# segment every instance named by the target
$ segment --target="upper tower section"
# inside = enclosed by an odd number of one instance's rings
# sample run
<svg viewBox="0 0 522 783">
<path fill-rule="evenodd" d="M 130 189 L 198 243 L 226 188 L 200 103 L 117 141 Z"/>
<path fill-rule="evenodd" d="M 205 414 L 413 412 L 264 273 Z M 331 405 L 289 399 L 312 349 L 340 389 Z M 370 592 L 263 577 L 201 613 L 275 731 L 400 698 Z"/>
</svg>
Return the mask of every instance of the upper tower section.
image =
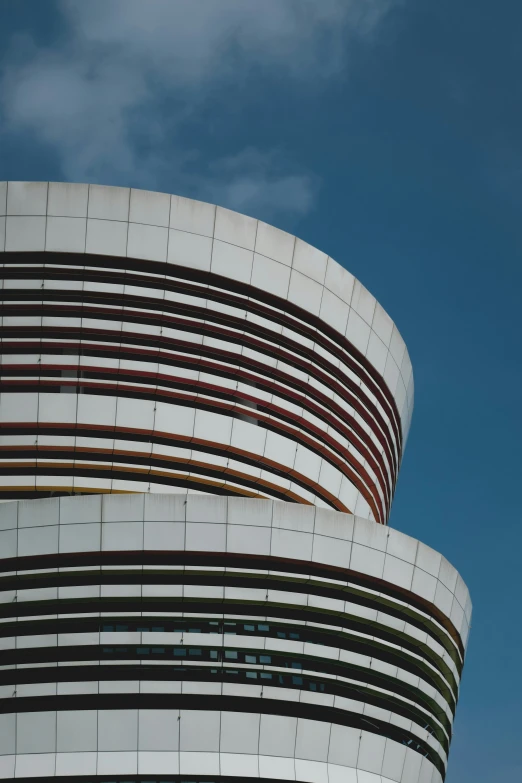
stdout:
<svg viewBox="0 0 522 783">
<path fill-rule="evenodd" d="M 268 224 L 214 205 L 154 192 L 80 184 L 0 182 L 0 249 L 3 253 L 0 427 L 0 498 L 14 498 L 93 492 L 191 491 L 265 497 L 329 507 L 386 523 L 413 407 L 413 378 L 407 349 L 391 319 L 361 283 L 325 253 Z"/>
</svg>

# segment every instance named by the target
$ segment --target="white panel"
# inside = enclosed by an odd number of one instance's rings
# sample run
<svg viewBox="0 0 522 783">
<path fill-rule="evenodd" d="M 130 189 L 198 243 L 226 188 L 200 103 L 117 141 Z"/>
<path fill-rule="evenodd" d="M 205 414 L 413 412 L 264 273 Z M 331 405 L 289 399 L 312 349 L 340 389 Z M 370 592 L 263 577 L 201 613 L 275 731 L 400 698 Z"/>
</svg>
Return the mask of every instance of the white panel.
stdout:
<svg viewBox="0 0 522 783">
<path fill-rule="evenodd" d="M 106 220 L 88 219 L 87 224 L 86 249 L 86 253 L 117 256 L 126 256 L 128 224 L 124 222 L 118 222 L 111 220 Z"/>
<path fill-rule="evenodd" d="M 267 755 L 293 757 L 295 745 L 297 725 L 297 718 L 286 716 L 267 715 L 263 714 L 261 717 L 261 722 L 259 746 L 259 753 L 263 755 Z"/>
<path fill-rule="evenodd" d="M 55 753 L 31 753 L 29 754 L 20 754 L 16 756 L 16 777 L 20 778 L 29 777 L 33 777 L 37 778 L 54 776 L 55 768 Z"/>
<path fill-rule="evenodd" d="M 427 600 L 433 602 L 437 585 L 437 579 L 419 568 L 415 568 L 411 587 L 412 591 Z"/>
<path fill-rule="evenodd" d="M 384 580 L 408 590 L 411 588 L 413 573 L 413 567 L 411 564 L 387 554 L 385 557 L 385 561 L 383 575 Z"/>
<path fill-rule="evenodd" d="M 235 419 L 233 421 L 231 445 L 248 453 L 262 455 L 264 450 L 266 439 L 267 431 L 263 428 L 248 422 Z"/>
<path fill-rule="evenodd" d="M 144 519 L 154 522 L 185 521 L 186 502 L 187 498 L 186 494 L 181 494 L 182 490 L 178 490 L 179 494 L 168 495 L 160 494 L 147 494 L 144 499 Z"/>
<path fill-rule="evenodd" d="M 203 551 L 226 552 L 226 526 L 213 523 L 211 524 L 186 522 L 186 549 L 189 551 Z"/>
<path fill-rule="evenodd" d="M 292 265 L 292 260 L 295 241 L 295 237 L 283 231 L 263 222 L 259 221 L 258 225 L 255 248 L 256 252 L 262 255 L 279 262 L 289 267 Z"/>
<path fill-rule="evenodd" d="M 88 213 L 88 217 L 93 218 L 101 218 L 106 220 L 121 221 L 128 221 L 129 211 L 130 190 L 127 188 L 90 185 L 89 194 Z"/>
<path fill-rule="evenodd" d="M 386 551 L 390 529 L 385 526 L 374 523 L 366 519 L 356 516 L 355 521 L 353 537 L 354 542 L 382 551 Z"/>
<path fill-rule="evenodd" d="M 47 499 L 18 501 L 18 528 L 51 525 L 57 525 L 59 521 L 59 505 L 56 499 L 49 498 Z"/>
<path fill-rule="evenodd" d="M 257 755 L 249 755 L 241 753 L 220 753 L 220 774 L 223 776 L 229 776 L 236 777 L 243 780 L 251 778 L 255 778 L 259 777 L 259 764 Z"/>
<path fill-rule="evenodd" d="M 196 710 L 182 710 L 180 714 L 180 749 L 183 751 L 199 751 L 212 752 L 219 751 L 220 721 L 220 713 L 216 712 Z"/>
<path fill-rule="evenodd" d="M 223 712 L 221 718 L 221 743 L 220 748 L 222 752 L 231 753 L 257 754 L 258 749 L 260 718 L 259 714 L 254 714 L 234 712 Z"/>
<path fill-rule="evenodd" d="M 296 758 L 327 762 L 331 724 L 327 723 L 299 718 L 298 720 L 295 753 Z"/>
<path fill-rule="evenodd" d="M 326 289 L 323 293 L 320 312 L 321 319 L 337 330 L 340 334 L 344 335 L 346 330 L 350 309 L 348 305 L 335 295 Z"/>
<path fill-rule="evenodd" d="M 5 216 L 7 207 L 7 181 L 0 181 L 0 215 Z"/>
<path fill-rule="evenodd" d="M 272 532 L 272 539 L 271 556 L 278 557 L 302 560 L 311 560 L 312 546 L 312 537 L 308 534 L 274 528 Z"/>
<path fill-rule="evenodd" d="M 352 309 L 350 309 L 345 336 L 359 351 L 365 355 L 368 345 L 371 330 L 368 324 Z"/>
<path fill-rule="evenodd" d="M 367 358 L 379 373 L 383 373 L 385 368 L 387 355 L 387 350 L 385 345 L 377 336 L 374 332 L 371 332 L 366 353 Z"/>
<path fill-rule="evenodd" d="M 211 268 L 211 272 L 236 280 L 246 283 L 250 282 L 253 260 L 253 254 L 250 250 L 220 241 L 215 240 L 213 246 Z"/>
<path fill-rule="evenodd" d="M 230 442 L 233 419 L 230 417 L 201 410 L 197 410 L 195 416 L 194 437 L 215 443 L 228 445 Z"/>
<path fill-rule="evenodd" d="M 42 422 L 65 423 L 70 423 L 75 425 L 76 419 L 77 395 L 73 394 L 40 393 L 39 398 L 38 421 Z"/>
<path fill-rule="evenodd" d="M 390 344 L 390 352 L 400 370 L 403 361 L 406 348 L 405 343 L 396 326 L 394 326 L 392 333 Z"/>
<path fill-rule="evenodd" d="M 65 525 L 71 523 L 88 523 L 101 520 L 101 513 L 102 495 L 85 496 L 67 497 L 63 497 L 59 499 L 60 509 L 60 525 Z"/>
<path fill-rule="evenodd" d="M 294 303 L 305 310 L 315 315 L 319 314 L 323 289 L 321 285 L 297 271 L 293 270 L 291 274 L 289 290 L 288 296 L 288 300 Z"/>
<path fill-rule="evenodd" d="M 182 266 L 206 271 L 210 271 L 212 248 L 212 239 L 208 237 L 172 229 L 169 232 L 169 239 L 167 259 L 168 262 Z"/>
<path fill-rule="evenodd" d="M 132 223 L 141 223 L 150 225 L 168 227 L 169 223 L 170 203 L 170 197 L 168 194 L 135 189 L 131 189 L 130 198 L 130 204 L 129 221 Z"/>
<path fill-rule="evenodd" d="M 56 776 L 77 775 L 96 775 L 97 759 L 97 752 L 73 752 L 71 753 L 58 753 L 56 757 Z"/>
<path fill-rule="evenodd" d="M 6 502 L 0 503 L 0 530 L 9 530 L 17 527 L 18 503 L 12 501 L 10 502 Z"/>
<path fill-rule="evenodd" d="M 34 753 L 54 753 L 56 749 L 56 712 L 22 712 L 17 715 L 16 740 L 17 754 Z"/>
<path fill-rule="evenodd" d="M 0 756 L 3 755 L 14 754 L 16 751 L 16 744 L 15 740 L 16 734 L 16 715 L 13 713 L 9 714 L 0 714 Z"/>
<path fill-rule="evenodd" d="M 231 525 L 227 532 L 227 551 L 268 556 L 270 553 L 270 541 L 271 537 L 270 530 L 266 528 L 255 527 L 251 525 Z"/>
<path fill-rule="evenodd" d="M 96 710 L 79 710 L 77 711 L 58 711 L 57 716 L 57 751 L 60 753 L 66 752 L 89 751 L 97 751 L 97 714 Z"/>
<path fill-rule="evenodd" d="M 209 237 L 213 236 L 216 207 L 207 203 L 185 198 L 178 196 L 171 196 L 171 203 L 170 227 L 184 231 Z"/>
<path fill-rule="evenodd" d="M 272 779 L 295 780 L 295 762 L 293 758 L 287 758 L 272 756 L 260 756 L 259 761 L 259 776 L 265 778 Z"/>
<path fill-rule="evenodd" d="M 306 760 L 296 759 L 295 763 L 296 771 L 296 780 L 303 781 L 307 783 L 328 783 L 328 778 L 327 765 L 324 763 Z"/>
<path fill-rule="evenodd" d="M 323 563 L 346 569 L 349 568 L 351 552 L 351 542 L 315 535 L 314 538 L 312 560 L 315 562 Z"/>
<path fill-rule="evenodd" d="M 147 710 L 139 710 L 139 750 L 150 751 L 173 751 L 178 750 L 178 732 L 179 726 L 178 717 L 179 711 L 170 709 L 168 710 Z"/>
<path fill-rule="evenodd" d="M 435 577 L 438 577 L 442 555 L 421 542 L 419 542 L 418 546 L 416 562 L 416 566 L 420 568 Z"/>
<path fill-rule="evenodd" d="M 217 207 L 216 214 L 214 237 L 219 240 L 254 251 L 257 226 L 257 221 L 253 218 L 243 215 L 221 207 Z"/>
<path fill-rule="evenodd" d="M 384 553 L 358 544 L 354 543 L 352 547 L 352 553 L 350 563 L 350 569 L 378 578 L 382 578 L 384 565 Z"/>
<path fill-rule="evenodd" d="M 83 253 L 85 249 L 86 235 L 86 218 L 58 217 L 48 217 L 47 222 L 46 245 L 46 251 L 51 252 L 60 252 Z"/>
<path fill-rule="evenodd" d="M 185 535 L 185 524 L 178 522 L 156 522 L 150 521 L 145 523 L 144 538 L 144 549 L 155 551 L 176 551 L 184 549 Z"/>
<path fill-rule="evenodd" d="M 392 320 L 379 303 L 377 302 L 372 323 L 372 329 L 386 346 L 387 348 L 390 344 L 390 342 L 394 325 Z"/>
<path fill-rule="evenodd" d="M 387 353 L 385 368 L 383 375 L 385 381 L 388 387 L 394 396 L 395 400 L 397 397 L 396 392 L 398 383 L 400 382 L 402 386 L 402 380 L 400 377 L 400 373 L 398 368 L 390 353 Z"/>
<path fill-rule="evenodd" d="M 274 260 L 254 254 L 254 258 L 251 281 L 251 285 L 283 298 L 287 298 L 290 275 L 290 267 Z"/>
<path fill-rule="evenodd" d="M 325 281 L 325 286 L 345 303 L 350 304 L 352 296 L 355 279 L 345 268 L 331 258 L 328 259 Z"/>
<path fill-rule="evenodd" d="M 352 514 L 342 513 L 328 509 L 321 509 L 317 508 L 315 519 L 315 532 L 316 534 L 349 541 L 353 540 L 354 526 L 354 518 Z"/>
<path fill-rule="evenodd" d="M 334 764 L 328 764 L 328 771 L 329 783 L 357 783 L 357 773 L 356 769 L 349 768 Z"/>
<path fill-rule="evenodd" d="M 200 522 L 225 523 L 227 518 L 227 498 L 207 495 L 188 495 L 186 507 L 186 520 L 192 522 Z"/>
<path fill-rule="evenodd" d="M 328 256 L 314 247 L 297 238 L 295 244 L 292 268 L 323 285 L 325 279 Z"/>
<path fill-rule="evenodd" d="M 360 738 L 360 730 L 335 724 L 332 724 L 330 740 L 328 760 L 330 763 L 340 765 L 346 767 L 355 767 L 359 750 Z"/>
<path fill-rule="evenodd" d="M 453 593 L 454 593 L 457 581 L 458 573 L 454 567 L 442 556 L 438 579 Z"/>
<path fill-rule="evenodd" d="M 88 184 L 78 184 L 51 182 L 49 184 L 47 214 L 49 215 L 67 217 L 80 217 L 84 218 L 87 216 Z"/>
<path fill-rule="evenodd" d="M 1 218 L 0 216 L 0 252 L 4 252 L 5 246 L 5 232 L 6 218 L 2 216 Z"/>
<path fill-rule="evenodd" d="M 102 549 L 105 551 L 130 551 L 141 550 L 143 547 L 143 522 L 104 522 L 102 529 Z"/>
<path fill-rule="evenodd" d="M 27 528 L 19 530 L 18 537 L 18 556 L 25 556 L 57 553 L 58 549 L 58 525 L 51 527 Z"/>
<path fill-rule="evenodd" d="M 449 617 L 453 600 L 453 596 L 451 592 L 439 581 L 436 591 L 434 600 L 434 604 L 445 614 Z"/>
<path fill-rule="evenodd" d="M 419 775 L 423 757 L 418 753 L 412 750 L 408 749 L 406 755 L 402 774 L 401 783 L 419 783 Z"/>
<path fill-rule="evenodd" d="M 351 303 L 351 307 L 355 310 L 368 325 L 372 324 L 376 304 L 376 300 L 364 286 L 357 280 L 355 280 Z"/>
<path fill-rule="evenodd" d="M 193 433 L 195 412 L 193 409 L 177 405 L 159 402 L 156 406 L 155 431 L 171 433 L 179 435 L 192 437 Z"/>
<path fill-rule="evenodd" d="M 101 523 L 88 523 L 79 525 L 60 525 L 59 548 L 60 553 L 69 552 L 88 552 L 99 551 L 101 548 Z"/>
<path fill-rule="evenodd" d="M 417 540 L 400 532 L 399 531 L 388 527 L 387 552 L 388 553 L 409 563 L 414 564 L 416 559 L 418 542 Z"/>
<path fill-rule="evenodd" d="M 100 751 L 128 751 L 137 749 L 138 733 L 138 710 L 120 710 L 100 710 L 98 713 L 98 747 Z"/>
<path fill-rule="evenodd" d="M 386 738 L 373 733 L 362 731 L 357 763 L 357 767 L 363 770 L 377 774 L 381 772 L 386 740 Z"/>
<path fill-rule="evenodd" d="M 116 398 L 112 397 L 103 397 L 92 395 L 79 395 L 78 400 L 78 405 L 77 422 L 85 424 L 104 425 L 114 426 L 116 414 Z"/>
<path fill-rule="evenodd" d="M 45 250 L 45 229 L 46 217 L 7 217 L 6 222 L 6 229 L 5 248 L 6 252 L 13 251 L 37 252 Z"/>
<path fill-rule="evenodd" d="M 116 427 L 134 427 L 139 424 L 140 429 L 151 430 L 154 428 L 154 423 L 155 403 L 151 400 L 145 400 L 120 397 L 118 400 L 116 422 Z"/>
<path fill-rule="evenodd" d="M 47 191 L 48 187 L 46 182 L 20 182 L 12 181 L 8 183 L 7 192 L 7 215 L 46 215 Z"/>
<path fill-rule="evenodd" d="M 97 775 L 108 775 L 135 774 L 137 771 L 137 752 L 118 752 L 98 752 Z"/>
<path fill-rule="evenodd" d="M 180 764 L 180 773 L 194 775 L 219 775 L 219 754 L 215 752 L 182 752 L 179 754 Z"/>
<path fill-rule="evenodd" d="M 154 261 L 165 262 L 167 257 L 168 229 L 166 228 L 133 223 L 129 223 L 129 227 L 127 249 L 127 257 L 143 259 Z"/>
<path fill-rule="evenodd" d="M 383 760 L 382 771 L 382 775 L 392 780 L 397 782 L 401 780 L 402 771 L 406 754 L 406 747 L 403 745 L 388 738 L 386 741 L 386 745 Z"/>
<path fill-rule="evenodd" d="M 273 510 L 273 519 L 272 523 L 274 528 L 281 528 L 303 532 L 312 533 L 314 529 L 314 523 L 316 510 L 314 506 L 303 506 L 298 504 L 282 503 L 275 503 Z"/>
<path fill-rule="evenodd" d="M 272 518 L 273 507 L 274 503 L 269 500 L 228 497 L 228 523 L 231 525 L 237 524 L 246 525 L 265 526 L 270 527 Z"/>
<path fill-rule="evenodd" d="M 154 752 L 140 751 L 138 754 L 138 773 L 151 775 L 164 774 L 176 775 L 179 771 L 179 756 L 177 752 Z"/>
</svg>

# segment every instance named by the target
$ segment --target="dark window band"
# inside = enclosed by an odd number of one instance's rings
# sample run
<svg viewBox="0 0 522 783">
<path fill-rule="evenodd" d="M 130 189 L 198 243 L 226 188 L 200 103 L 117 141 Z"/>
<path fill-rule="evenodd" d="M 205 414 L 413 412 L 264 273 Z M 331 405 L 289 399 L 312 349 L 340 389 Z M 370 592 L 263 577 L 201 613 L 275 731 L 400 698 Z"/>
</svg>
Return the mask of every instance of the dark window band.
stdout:
<svg viewBox="0 0 522 783">
<path fill-rule="evenodd" d="M 430 715 L 392 695 L 396 691 L 394 678 L 382 677 L 378 687 L 389 692 L 381 694 L 365 684 L 369 681 L 363 675 L 353 677 L 362 684 L 358 685 L 320 677 L 321 673 L 330 673 L 351 678 L 353 669 L 348 665 L 334 666 L 325 661 L 296 656 L 276 654 L 270 651 L 184 646 L 141 644 L 143 645 L 109 646 L 88 645 L 77 647 L 52 647 L 22 652 L 26 654 L 1 656 L 2 665 L 39 665 L 36 669 L 20 669 L 0 671 L 0 684 L 14 686 L 13 694 L 19 684 L 38 683 L 101 681 L 156 681 L 229 682 L 323 693 L 373 705 L 386 711 L 390 711 L 416 723 L 435 737 L 447 753 L 452 730 L 445 718 L 446 734 L 437 722 L 443 714 L 441 710 Z M 243 666 L 273 666 L 286 669 L 289 672 L 277 672 L 264 668 L 243 668 Z M 73 661 L 96 662 L 96 666 L 71 666 Z M 141 665 L 120 664 L 127 660 L 139 660 Z M 54 664 L 67 663 L 64 667 L 42 667 L 46 663 Z M 166 660 L 176 665 L 161 666 L 159 662 Z M 409 694 L 407 698 L 418 703 L 418 699 Z M 147 661 L 155 661 L 156 665 L 149 667 Z M 106 661 L 119 661 L 107 666 Z M 196 666 L 205 661 L 209 666 Z"/>
<path fill-rule="evenodd" d="M 202 566 L 241 569 L 243 574 L 228 572 L 205 573 L 205 584 L 225 585 L 224 579 L 246 579 L 239 586 L 259 586 L 261 590 L 280 582 L 284 591 L 290 583 L 294 592 L 313 593 L 326 597 L 347 600 L 377 611 L 382 611 L 411 624 L 427 633 L 447 651 L 460 674 L 464 659 L 459 656 L 461 641 L 450 620 L 436 607 L 410 591 L 400 588 L 380 579 L 347 569 L 312 562 L 282 558 L 229 553 L 216 553 L 181 551 L 176 552 L 139 550 L 135 552 L 109 552 L 68 553 L 0 559 L 0 572 L 20 572 L 0 579 L 3 590 L 12 589 L 14 585 L 28 585 L 27 579 L 63 578 L 56 574 L 22 575 L 25 570 L 35 571 L 42 569 L 101 566 L 105 569 L 110 566 Z M 189 579 L 195 583 L 202 576 L 193 571 L 169 570 L 165 572 L 165 583 L 189 583 Z M 262 575 L 251 573 L 247 569 L 266 570 L 269 564 L 270 570 L 295 574 L 295 577 L 283 577 L 276 574 Z M 342 584 L 321 585 L 311 581 L 309 576 L 339 580 Z M 130 579 L 140 583 L 142 572 L 135 570 L 128 571 Z M 65 578 L 74 578 L 74 574 L 81 580 L 81 572 L 62 572 Z M 333 619 L 338 613 L 328 610 L 316 610 Z M 435 623 L 440 623 L 451 638 L 441 631 Z M 367 593 L 367 589 L 379 591 L 380 595 Z M 115 572 L 116 584 L 120 573 L 120 582 L 122 570 Z M 406 634 L 399 633 L 397 638 L 409 639 Z M 0 617 L 7 606 L 0 604 Z M 400 607 L 390 599 L 402 602 Z M 428 614 L 427 618 L 420 616 L 418 612 Z M 253 584 L 261 579 L 261 585 Z M 389 633 L 398 634 L 392 628 Z"/>
<path fill-rule="evenodd" d="M 444 777 L 445 769 L 443 760 L 430 746 L 415 735 L 394 725 L 376 718 L 368 718 L 360 714 L 342 710 L 338 708 L 300 702 L 243 697 L 190 694 L 81 694 L 73 695 L 30 697 L 13 697 L 0 700 L 0 713 L 75 710 L 156 709 L 170 709 L 214 711 L 226 711 L 280 715 L 338 724 L 355 728 L 388 738 L 406 746 L 430 760 Z"/>
<path fill-rule="evenodd" d="M 269 620 L 262 623 L 255 620 L 208 620 L 204 618 L 140 617 L 105 617 L 98 619 L 85 617 L 22 621 L 0 624 L 0 638 L 55 634 L 119 632 L 156 632 L 179 633 L 181 638 L 187 633 L 224 634 L 228 644 L 234 635 L 253 637 L 283 639 L 333 647 L 366 656 L 401 668 L 426 681 L 439 691 L 454 707 L 454 700 L 451 692 L 443 681 L 424 662 L 406 653 L 404 649 L 383 644 L 374 638 L 365 638 L 344 631 L 338 634 L 331 630 L 304 625 L 287 625 Z M 416 701 L 437 716 L 441 713 L 439 705 L 422 691 L 395 678 L 393 690 L 406 698 Z M 352 671 L 360 672 L 365 681 L 380 687 L 384 674 L 351 664 Z M 451 728 L 448 721 L 446 727 L 450 732 Z M 441 722 L 447 721 L 444 713 Z"/>
<path fill-rule="evenodd" d="M 389 411 L 398 442 L 402 444 L 402 436 L 399 413 L 393 396 L 381 377 L 364 355 L 343 336 L 319 318 L 286 300 L 257 288 L 216 274 L 163 262 L 143 261 L 138 259 L 84 254 L 39 252 L 15 253 L 5 252 L 3 256 L 3 275 L 7 278 L 34 278 L 34 267 L 16 269 L 23 264 L 44 264 L 46 280 L 55 274 L 58 279 L 84 279 L 93 273 L 100 282 L 110 282 L 115 270 L 124 270 L 124 282 L 129 285 L 158 288 L 180 292 L 210 299 L 248 309 L 270 320 L 281 324 L 320 344 L 346 363 L 371 389 Z M 116 272 L 117 284 L 121 283 L 121 273 Z M 203 293 L 200 285 L 210 286 Z M 146 274 L 132 275 L 131 270 Z M 56 270 L 51 269 L 48 264 L 56 264 Z M 191 285 L 183 281 L 192 281 L 197 285 Z M 150 275 L 160 275 L 161 280 Z M 60 274 L 64 266 L 69 267 Z M 286 314 L 298 319 L 299 323 Z M 355 362 L 350 355 L 357 357 Z M 365 374 L 361 374 L 361 366 Z"/>
</svg>

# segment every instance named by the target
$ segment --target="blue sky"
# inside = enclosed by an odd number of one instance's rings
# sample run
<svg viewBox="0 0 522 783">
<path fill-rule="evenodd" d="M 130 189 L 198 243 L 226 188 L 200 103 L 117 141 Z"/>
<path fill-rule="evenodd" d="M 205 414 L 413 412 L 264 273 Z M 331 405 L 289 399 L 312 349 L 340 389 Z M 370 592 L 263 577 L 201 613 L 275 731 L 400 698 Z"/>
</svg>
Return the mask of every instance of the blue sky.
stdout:
<svg viewBox="0 0 522 783">
<path fill-rule="evenodd" d="M 447 781 L 451 783 L 501 783 L 522 780 L 520 556 L 522 545 L 518 492 L 521 471 L 520 440 L 522 237 L 522 5 L 514 0 L 493 6 L 488 0 L 238 0 L 4 0 L 0 4 L 0 179 L 70 180 L 153 188 L 209 200 L 264 218 L 322 248 L 361 279 L 394 318 L 411 352 L 416 382 L 415 412 L 390 524 L 442 551 L 464 575 L 474 599 L 473 625 Z"/>
</svg>

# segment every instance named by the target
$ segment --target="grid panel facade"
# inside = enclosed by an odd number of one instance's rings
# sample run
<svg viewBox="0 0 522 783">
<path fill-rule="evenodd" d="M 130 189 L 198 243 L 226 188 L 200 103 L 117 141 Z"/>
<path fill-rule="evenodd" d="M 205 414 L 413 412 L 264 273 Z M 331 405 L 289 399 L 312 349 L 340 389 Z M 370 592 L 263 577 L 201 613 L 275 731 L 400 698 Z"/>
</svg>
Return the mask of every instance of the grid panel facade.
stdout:
<svg viewBox="0 0 522 783">
<path fill-rule="evenodd" d="M 4 433 L 0 455 L 0 480 L 4 498 L 76 492 L 165 491 L 172 487 L 316 504 L 386 523 L 413 405 L 413 382 L 407 348 L 390 318 L 360 283 L 329 257 L 300 240 L 260 222 L 217 207 L 177 197 L 125 189 L 51 183 L 6 183 L 0 193 L 0 213 L 7 213 L 3 245 L 1 422 Z"/>
<path fill-rule="evenodd" d="M 369 781 L 440 781 L 444 774 L 471 610 L 468 593 L 456 571 L 440 555 L 411 538 L 362 518 L 322 509 L 261 500 L 188 495 L 139 494 L 69 497 L 1 504 L 0 610 L 2 722 L 2 766 L 4 777 L 71 775 L 231 775 L 318 781 L 365 772 Z"/>
<path fill-rule="evenodd" d="M 1 319 L 0 330 L 0 692 L 0 779 L 60 779 L 65 783 L 228 783 L 247 778 L 324 783 L 441 783 L 444 777 L 471 615 L 469 592 L 454 568 L 440 554 L 386 526 L 412 412 L 413 380 L 408 352 L 392 320 L 359 282 L 326 254 L 269 225 L 219 207 L 165 194 L 102 186 L 0 182 Z"/>
</svg>

